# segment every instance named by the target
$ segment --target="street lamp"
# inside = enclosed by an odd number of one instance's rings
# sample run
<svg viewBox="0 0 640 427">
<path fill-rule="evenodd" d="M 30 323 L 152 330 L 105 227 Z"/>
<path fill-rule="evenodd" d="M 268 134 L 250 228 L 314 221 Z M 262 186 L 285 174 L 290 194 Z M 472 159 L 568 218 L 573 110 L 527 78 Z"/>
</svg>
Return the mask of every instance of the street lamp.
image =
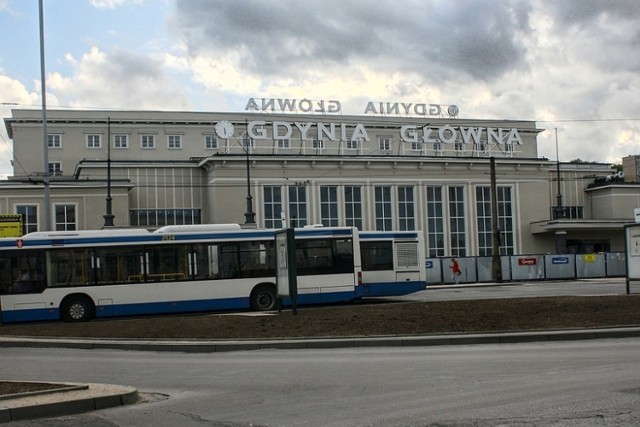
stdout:
<svg viewBox="0 0 640 427">
<path fill-rule="evenodd" d="M 250 140 L 248 132 L 248 121 L 246 121 L 246 131 L 245 136 L 244 147 L 246 156 L 246 184 L 247 188 L 246 205 L 245 220 L 245 224 L 255 224 L 255 214 L 252 207 L 252 199 L 250 183 L 250 169 L 249 148 L 251 140 Z"/>
<path fill-rule="evenodd" d="M 104 227 L 114 227 L 114 216 L 112 212 L 111 182 L 111 164 L 110 149 L 111 143 L 110 120 L 109 116 L 107 119 L 107 187 L 106 208 L 106 212 L 103 216 L 104 220 Z"/>
<path fill-rule="evenodd" d="M 557 189 L 557 193 L 556 197 L 557 201 L 556 205 L 554 208 L 554 219 L 564 218 L 564 214 L 565 210 L 563 206 L 563 197 L 561 191 L 561 185 L 560 166 L 558 145 L 557 128 L 555 128 L 556 155 L 556 167 Z"/>
</svg>

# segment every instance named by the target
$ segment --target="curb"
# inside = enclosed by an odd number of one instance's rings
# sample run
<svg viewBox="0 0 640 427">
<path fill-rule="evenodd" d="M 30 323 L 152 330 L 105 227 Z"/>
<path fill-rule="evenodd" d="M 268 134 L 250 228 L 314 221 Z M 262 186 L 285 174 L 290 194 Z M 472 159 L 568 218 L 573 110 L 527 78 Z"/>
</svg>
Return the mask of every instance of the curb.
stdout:
<svg viewBox="0 0 640 427">
<path fill-rule="evenodd" d="M 460 334 L 417 336 L 389 336 L 305 339 L 251 340 L 233 340 L 213 341 L 191 340 L 173 340 L 83 339 L 63 339 L 24 337 L 0 337 L 0 347 L 49 348 L 94 349 L 115 349 L 135 351 L 152 351 L 198 353 L 209 353 L 239 351 L 251 351 L 269 349 L 319 349 L 373 347 L 397 347 L 451 345 L 496 344 L 571 340 L 584 340 L 614 338 L 640 337 L 640 326 L 627 327 L 518 332 L 500 333 Z"/>
<path fill-rule="evenodd" d="M 132 387 L 101 384 L 72 384 L 71 387 L 62 388 L 62 386 L 69 386 L 70 384 L 61 384 L 61 388 L 51 390 L 32 393 L 22 393 L 5 396 L 0 403 L 0 423 L 22 420 L 53 417 L 74 414 L 135 403 L 138 399 L 138 390 Z"/>
</svg>

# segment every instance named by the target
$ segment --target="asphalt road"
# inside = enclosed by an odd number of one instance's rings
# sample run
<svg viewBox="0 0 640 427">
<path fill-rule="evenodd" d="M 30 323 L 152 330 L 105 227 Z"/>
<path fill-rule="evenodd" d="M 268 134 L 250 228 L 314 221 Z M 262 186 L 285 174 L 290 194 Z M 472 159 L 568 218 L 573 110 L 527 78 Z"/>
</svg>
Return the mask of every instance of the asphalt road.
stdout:
<svg viewBox="0 0 640 427">
<path fill-rule="evenodd" d="M 93 350 L 0 348 L 4 378 L 77 382 L 118 383 L 134 386 L 147 398 L 147 402 L 56 419 L 17 422 L 13 425 L 113 426 L 117 425 L 170 426 L 322 426 L 527 425 L 545 426 L 570 425 L 640 425 L 640 338 L 492 345 L 393 348 L 302 350 L 270 350 L 209 354 L 188 354 Z"/>
</svg>

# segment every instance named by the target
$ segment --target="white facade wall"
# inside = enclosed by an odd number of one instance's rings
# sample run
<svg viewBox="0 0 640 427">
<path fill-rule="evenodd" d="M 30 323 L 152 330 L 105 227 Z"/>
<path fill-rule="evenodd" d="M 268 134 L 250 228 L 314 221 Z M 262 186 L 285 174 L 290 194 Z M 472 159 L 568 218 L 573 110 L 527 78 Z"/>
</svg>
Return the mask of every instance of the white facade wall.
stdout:
<svg viewBox="0 0 640 427">
<path fill-rule="evenodd" d="M 247 209 L 247 163 L 250 177 L 249 189 L 258 228 L 273 224 L 268 217 L 268 191 L 279 189 L 282 210 L 289 224 L 296 214 L 289 191 L 305 196 L 305 224 L 321 223 L 324 219 L 321 194 L 335 186 L 338 225 L 348 225 L 345 188 L 356 187 L 361 191 L 362 229 L 377 229 L 380 215 L 375 193 L 388 187 L 390 199 L 388 216 L 393 230 L 403 227 L 401 189 L 411 188 L 415 228 L 424 231 L 426 240 L 440 232 L 443 255 L 482 255 L 483 226 L 478 213 L 488 206 L 477 199 L 490 185 L 490 157 L 495 158 L 497 187 L 510 198 L 502 215 L 509 222 L 509 245 L 513 253 L 553 252 L 555 230 L 548 227 L 557 192 L 556 163 L 538 157 L 536 139 L 540 130 L 530 121 L 495 121 L 431 118 L 247 113 L 215 113 L 131 111 L 52 111 L 48 112 L 48 132 L 59 145 L 48 149 L 49 162 L 57 162 L 63 179 L 103 183 L 97 188 L 104 188 L 109 157 L 112 179 L 130 183 L 126 203 L 119 197 L 115 224 L 119 226 L 155 226 L 174 221 L 176 215 L 195 215 L 195 223 L 244 223 Z M 15 110 L 5 124 L 14 143 L 14 180 L 42 176 L 42 141 L 41 116 L 38 110 Z M 592 215 L 609 214 L 606 206 L 584 193 L 590 182 L 583 176 L 607 174 L 608 164 L 573 165 L 561 164 L 561 182 L 563 204 L 582 216 L 575 221 L 595 219 Z M 103 205 L 95 199 L 77 202 L 82 228 L 100 228 Z M 230 122 L 234 131 L 225 138 L 216 133 L 216 124 Z M 578 226 L 569 231 L 568 239 L 581 240 L 588 234 Z M 165 223 L 136 222 L 132 218 L 141 212 Z M 438 215 L 430 211 L 434 191 L 441 196 Z M 603 230 L 603 241 L 612 228 L 622 233 L 622 222 Z M 249 153 L 244 149 L 247 135 L 251 136 Z M 61 188 L 55 197 L 71 197 Z M 459 206 L 452 202 L 461 197 Z M 456 235 L 456 227 L 464 229 Z"/>
</svg>

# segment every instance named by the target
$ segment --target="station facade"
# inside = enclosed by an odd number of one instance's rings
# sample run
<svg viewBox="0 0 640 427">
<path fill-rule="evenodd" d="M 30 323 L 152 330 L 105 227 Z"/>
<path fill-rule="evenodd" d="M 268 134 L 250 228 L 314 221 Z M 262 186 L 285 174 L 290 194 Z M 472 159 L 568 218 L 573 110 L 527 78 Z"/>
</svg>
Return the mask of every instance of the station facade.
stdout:
<svg viewBox="0 0 640 427">
<path fill-rule="evenodd" d="M 48 221 L 52 230 L 100 229 L 105 225 L 106 197 L 110 198 L 114 227 L 153 228 L 173 224 L 238 223 L 248 227 L 299 227 L 308 225 L 355 226 L 363 230 L 421 230 L 425 236 L 428 256 L 492 256 L 492 199 L 496 194 L 501 254 L 622 251 L 624 247 L 624 225 L 633 222 L 633 209 L 640 207 L 640 186 L 635 183 L 606 182 L 593 186 L 596 177 L 611 175 L 611 165 L 603 163 L 561 163 L 538 156 L 537 139 L 541 131 L 532 121 L 462 119 L 453 114 L 412 111 L 407 116 L 383 109 L 389 105 L 373 104 L 361 115 L 345 115 L 324 106 L 322 111 L 272 111 L 259 108 L 264 102 L 254 101 L 241 113 L 146 111 L 47 110 L 47 169 L 44 173 L 44 142 L 41 110 L 17 109 L 4 122 L 14 147 L 13 176 L 0 183 L 0 212 L 23 214 L 25 232 L 44 230 Z M 49 193 L 47 210 L 44 194 Z"/>
</svg>

